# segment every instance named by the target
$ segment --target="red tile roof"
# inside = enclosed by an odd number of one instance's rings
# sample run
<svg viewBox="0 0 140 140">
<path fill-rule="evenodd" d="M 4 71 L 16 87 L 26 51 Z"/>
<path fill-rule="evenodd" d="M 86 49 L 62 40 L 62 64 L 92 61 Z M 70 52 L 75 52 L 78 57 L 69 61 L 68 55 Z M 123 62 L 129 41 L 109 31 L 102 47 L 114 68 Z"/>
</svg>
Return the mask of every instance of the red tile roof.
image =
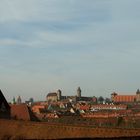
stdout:
<svg viewBox="0 0 140 140">
<path fill-rule="evenodd" d="M 24 120 L 26 121 L 37 120 L 34 115 L 26 104 L 14 104 L 16 105 L 11 105 L 11 116 L 13 119 Z"/>
<path fill-rule="evenodd" d="M 90 106 L 88 105 L 81 105 L 80 108 L 80 110 L 89 110 Z"/>
<path fill-rule="evenodd" d="M 48 106 L 42 105 L 35 105 L 32 107 L 32 111 L 36 113 L 40 113 L 40 109 L 44 109 Z"/>
</svg>

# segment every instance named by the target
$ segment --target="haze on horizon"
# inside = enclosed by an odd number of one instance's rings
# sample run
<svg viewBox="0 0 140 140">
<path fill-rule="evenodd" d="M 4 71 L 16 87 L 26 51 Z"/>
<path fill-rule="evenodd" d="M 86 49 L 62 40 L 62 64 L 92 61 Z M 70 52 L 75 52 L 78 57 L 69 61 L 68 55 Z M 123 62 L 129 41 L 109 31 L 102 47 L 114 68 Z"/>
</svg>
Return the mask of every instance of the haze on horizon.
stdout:
<svg viewBox="0 0 140 140">
<path fill-rule="evenodd" d="M 0 0 L 0 75 L 0 87 L 9 101 L 12 101 L 13 96 L 17 97 L 19 94 L 24 99 L 28 99 L 33 96 L 35 100 L 44 100 L 48 92 L 55 91 L 60 88 L 64 95 L 75 95 L 77 87 L 81 86 L 83 96 L 100 96 L 109 97 L 112 91 L 128 93 L 134 93 L 140 86 L 140 62 L 139 58 L 140 54 L 140 1 L 138 0 L 68 0 Z"/>
</svg>

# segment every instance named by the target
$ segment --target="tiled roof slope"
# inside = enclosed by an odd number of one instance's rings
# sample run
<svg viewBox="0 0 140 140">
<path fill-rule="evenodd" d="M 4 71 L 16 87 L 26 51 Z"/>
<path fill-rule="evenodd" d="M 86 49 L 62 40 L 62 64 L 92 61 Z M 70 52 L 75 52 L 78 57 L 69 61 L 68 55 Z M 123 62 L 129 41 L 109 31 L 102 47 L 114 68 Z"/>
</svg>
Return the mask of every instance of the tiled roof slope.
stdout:
<svg viewBox="0 0 140 140">
<path fill-rule="evenodd" d="M 11 117 L 14 119 L 22 120 L 27 121 L 33 121 L 37 120 L 37 119 L 30 109 L 26 104 L 17 104 L 15 105 L 11 105 Z"/>
<path fill-rule="evenodd" d="M 5 98 L 1 90 L 0 91 L 0 107 L 3 102 L 4 104 L 6 108 L 6 109 L 10 109 L 10 107 Z"/>
<path fill-rule="evenodd" d="M 9 119 L 10 119 L 10 107 L 3 94 L 1 90 L 0 91 L 0 118 Z"/>
</svg>

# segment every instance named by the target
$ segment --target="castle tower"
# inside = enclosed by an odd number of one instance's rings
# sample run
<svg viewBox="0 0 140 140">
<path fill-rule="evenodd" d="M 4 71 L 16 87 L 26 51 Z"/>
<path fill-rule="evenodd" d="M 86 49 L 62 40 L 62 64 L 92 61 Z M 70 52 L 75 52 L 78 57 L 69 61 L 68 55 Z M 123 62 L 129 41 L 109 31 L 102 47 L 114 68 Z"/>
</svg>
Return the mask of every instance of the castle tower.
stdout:
<svg viewBox="0 0 140 140">
<path fill-rule="evenodd" d="M 19 95 L 17 99 L 17 104 L 21 104 L 22 102 L 21 97 Z"/>
<path fill-rule="evenodd" d="M 77 92 L 77 97 L 81 97 L 81 91 L 80 87 L 78 87 Z"/>
<path fill-rule="evenodd" d="M 58 90 L 57 91 L 58 101 L 62 100 L 61 99 L 62 93 L 60 89 Z"/>
<path fill-rule="evenodd" d="M 140 91 L 139 88 L 136 92 L 136 102 L 140 102 Z"/>
</svg>

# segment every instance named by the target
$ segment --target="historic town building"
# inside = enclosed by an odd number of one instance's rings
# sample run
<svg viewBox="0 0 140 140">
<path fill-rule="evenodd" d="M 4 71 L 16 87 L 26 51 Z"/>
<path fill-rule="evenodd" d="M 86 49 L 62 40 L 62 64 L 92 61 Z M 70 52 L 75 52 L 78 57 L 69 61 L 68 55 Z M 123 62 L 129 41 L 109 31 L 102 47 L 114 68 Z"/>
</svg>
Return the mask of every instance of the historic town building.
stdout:
<svg viewBox="0 0 140 140">
<path fill-rule="evenodd" d="M 135 94 L 127 95 L 119 94 L 115 92 L 114 91 L 111 95 L 111 100 L 115 103 L 129 103 L 140 102 L 140 90 L 138 89 Z"/>
<path fill-rule="evenodd" d="M 82 96 L 81 92 L 82 92 L 81 88 L 79 87 L 78 86 L 76 93 L 76 95 L 74 96 L 62 96 L 62 92 L 59 88 L 59 90 L 57 90 L 57 92 L 48 93 L 47 97 L 46 98 L 47 101 L 51 102 L 55 102 L 65 100 L 69 100 L 70 102 L 83 101 L 92 101 L 93 99 L 93 97 L 88 97 Z"/>
<path fill-rule="evenodd" d="M 47 97 L 46 97 L 48 102 L 57 102 L 58 100 L 58 94 L 55 92 L 51 92 L 53 93 L 48 93 Z"/>
</svg>

